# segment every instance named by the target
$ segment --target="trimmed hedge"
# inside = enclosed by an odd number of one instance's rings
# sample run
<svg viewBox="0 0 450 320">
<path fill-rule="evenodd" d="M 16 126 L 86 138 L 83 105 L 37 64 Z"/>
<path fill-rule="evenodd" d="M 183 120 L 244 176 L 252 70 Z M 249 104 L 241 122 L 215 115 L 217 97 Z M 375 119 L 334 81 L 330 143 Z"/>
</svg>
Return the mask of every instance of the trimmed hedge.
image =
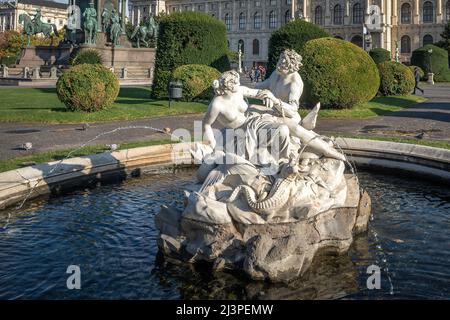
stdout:
<svg viewBox="0 0 450 320">
<path fill-rule="evenodd" d="M 414 87 L 415 83 L 414 75 L 409 67 L 397 62 L 393 61 L 387 61 L 389 62 L 384 62 L 378 65 L 378 67 L 381 79 L 381 82 L 379 90 L 380 94 L 387 96 L 392 95 L 405 95 L 411 93 Z"/>
<path fill-rule="evenodd" d="M 174 13 L 161 18 L 160 23 L 159 36 L 156 56 L 155 75 L 152 93 L 155 98 L 166 98 L 168 95 L 168 83 L 170 80 L 170 73 L 180 66 L 190 64 L 203 64 L 217 69 L 222 72 L 227 70 L 231 67 L 228 58 L 228 48 L 225 24 L 221 21 L 204 13 L 187 11 Z"/>
<path fill-rule="evenodd" d="M 268 60 L 267 77 L 275 70 L 277 62 L 281 53 L 286 49 L 293 49 L 302 56 L 303 54 L 303 50 L 306 43 L 312 39 L 328 37 L 330 36 L 327 32 L 320 27 L 304 20 L 298 19 L 291 21 L 277 30 L 273 32 L 269 40 Z"/>
<path fill-rule="evenodd" d="M 391 61 L 391 55 L 390 51 L 387 50 L 382 48 L 376 48 L 369 51 L 369 54 L 376 64 L 378 64 L 387 61 Z"/>
<path fill-rule="evenodd" d="M 411 59 L 411 64 L 418 66 L 423 69 L 425 73 L 434 73 L 434 80 L 437 82 L 443 82 L 450 81 L 450 74 L 448 52 L 444 49 L 438 47 L 430 44 L 413 51 Z M 432 49 L 431 58 L 428 52 L 429 49 Z M 431 61 L 431 67 L 430 64 L 430 59 Z"/>
<path fill-rule="evenodd" d="M 220 76 L 220 72 L 216 69 L 208 66 L 202 65 L 192 64 L 178 67 L 173 74 L 173 79 L 181 81 L 183 84 L 183 101 L 202 100 L 209 100 L 214 96 L 214 92 L 212 88 L 212 82 Z"/>
<path fill-rule="evenodd" d="M 83 49 L 77 52 L 71 63 L 72 66 L 83 64 L 102 64 L 102 58 L 101 54 L 98 50 L 91 48 L 86 48 L 88 49 Z"/>
<path fill-rule="evenodd" d="M 74 111 L 79 111 L 94 112 L 111 106 L 117 97 L 119 92 L 119 82 L 116 76 L 108 69 L 102 65 L 98 64 L 81 64 L 71 68 L 59 78 L 56 85 L 56 89 L 59 100 L 64 103 L 69 110 Z"/>
<path fill-rule="evenodd" d="M 304 47 L 303 58 L 303 67 L 299 70 L 305 84 L 305 88 L 302 101 L 309 105 L 313 105 L 320 101 L 324 108 L 350 108 L 358 104 L 366 102 L 372 99 L 378 91 L 380 80 L 377 68 L 371 57 L 361 48 L 347 41 L 334 38 L 322 38 L 308 41 Z"/>
</svg>

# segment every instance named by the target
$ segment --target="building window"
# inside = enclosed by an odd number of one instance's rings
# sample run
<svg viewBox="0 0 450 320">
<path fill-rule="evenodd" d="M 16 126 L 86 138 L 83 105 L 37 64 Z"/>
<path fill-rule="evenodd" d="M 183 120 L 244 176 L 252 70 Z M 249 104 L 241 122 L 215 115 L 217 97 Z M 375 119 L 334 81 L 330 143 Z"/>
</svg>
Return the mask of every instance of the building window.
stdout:
<svg viewBox="0 0 450 320">
<path fill-rule="evenodd" d="M 410 4 L 406 3 L 404 3 L 401 7 L 401 23 L 404 24 L 410 24 L 411 22 L 411 8 Z"/>
<path fill-rule="evenodd" d="M 260 7 L 261 6 L 261 2 L 259 1 L 255 1 L 255 7 Z"/>
<path fill-rule="evenodd" d="M 277 0 L 270 0 L 270 6 L 276 6 L 276 4 Z"/>
<path fill-rule="evenodd" d="M 285 23 L 286 23 L 290 22 L 291 18 L 291 14 L 290 10 L 287 10 L 285 13 Z"/>
<path fill-rule="evenodd" d="M 430 44 L 433 44 L 433 40 L 434 40 L 432 36 L 428 34 L 424 36 L 423 39 L 423 46 Z"/>
<path fill-rule="evenodd" d="M 246 2 L 245 1 L 241 1 L 240 4 L 240 8 L 244 8 L 246 6 Z"/>
<path fill-rule="evenodd" d="M 343 10 L 341 6 L 341 5 L 338 4 L 334 6 L 333 15 L 333 24 L 337 25 L 341 25 L 343 21 Z"/>
<path fill-rule="evenodd" d="M 362 36 L 358 35 L 356 35 L 352 37 L 351 42 L 352 43 L 362 48 L 363 46 L 363 40 Z"/>
<path fill-rule="evenodd" d="M 286 0 L 286 5 L 291 5 L 292 4 L 292 0 Z"/>
<path fill-rule="evenodd" d="M 450 21 L 450 0 L 446 2 L 446 11 L 445 9 L 446 15 L 446 20 L 449 21 Z"/>
<path fill-rule="evenodd" d="M 253 41 L 253 55 L 259 55 L 260 53 L 260 47 L 259 40 L 255 39 Z"/>
<path fill-rule="evenodd" d="M 226 3 L 225 6 L 226 9 L 229 9 L 230 7 L 230 3 Z"/>
<path fill-rule="evenodd" d="M 402 55 L 404 53 L 406 54 L 411 52 L 411 41 L 409 36 L 406 35 L 401 38 L 401 51 Z"/>
<path fill-rule="evenodd" d="M 225 16 L 225 22 L 226 28 L 229 32 L 231 30 L 232 24 L 232 19 L 231 15 L 227 13 Z"/>
<path fill-rule="evenodd" d="M 363 22 L 363 18 L 364 14 L 363 9 L 360 3 L 356 3 L 353 7 L 353 23 L 356 24 L 360 24 Z"/>
<path fill-rule="evenodd" d="M 245 30 L 246 28 L 246 17 L 244 13 L 240 13 L 239 18 L 239 29 L 241 30 Z"/>
<path fill-rule="evenodd" d="M 245 49 L 244 42 L 241 38 L 238 42 L 238 51 L 240 47 L 240 49 L 243 54 L 245 53 Z"/>
<path fill-rule="evenodd" d="M 434 22 L 434 10 L 433 3 L 429 1 L 426 1 L 423 5 L 423 22 L 426 23 L 430 23 Z"/>
<path fill-rule="evenodd" d="M 269 28 L 271 29 L 275 29 L 277 26 L 277 19 L 275 11 L 271 11 L 269 14 Z"/>
<path fill-rule="evenodd" d="M 254 15 L 254 29 L 261 29 L 262 21 L 261 13 L 257 12 Z"/>
<path fill-rule="evenodd" d="M 317 6 L 315 9 L 315 24 L 318 25 L 323 25 L 323 13 L 322 8 L 321 6 Z"/>
</svg>

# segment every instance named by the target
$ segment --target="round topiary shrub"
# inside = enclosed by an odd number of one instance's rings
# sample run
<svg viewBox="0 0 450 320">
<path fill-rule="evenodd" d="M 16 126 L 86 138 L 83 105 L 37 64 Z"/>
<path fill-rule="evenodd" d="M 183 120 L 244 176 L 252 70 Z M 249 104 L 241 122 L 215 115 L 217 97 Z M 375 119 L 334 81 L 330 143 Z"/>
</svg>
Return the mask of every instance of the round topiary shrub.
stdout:
<svg viewBox="0 0 450 320">
<path fill-rule="evenodd" d="M 99 51 L 95 49 L 91 48 L 86 48 L 88 49 L 83 49 L 79 51 L 78 52 L 72 60 L 71 63 L 72 66 L 83 64 L 102 64 L 102 57 Z"/>
<path fill-rule="evenodd" d="M 302 100 L 310 106 L 320 101 L 324 108 L 350 108 L 357 104 L 366 102 L 372 99 L 376 94 L 378 90 L 380 81 L 378 71 L 374 62 L 364 50 L 350 42 L 334 38 L 322 38 L 308 41 L 305 46 L 303 52 L 303 67 L 299 70 L 305 84 L 305 88 Z"/>
<path fill-rule="evenodd" d="M 391 55 L 390 51 L 387 50 L 382 48 L 376 48 L 369 51 L 369 54 L 376 64 L 378 64 L 387 61 L 391 61 Z"/>
<path fill-rule="evenodd" d="M 450 81 L 450 75 L 448 53 L 445 49 L 440 48 L 434 45 L 429 44 L 422 47 L 413 51 L 411 59 L 411 64 L 418 66 L 423 69 L 425 73 L 434 73 L 434 81 L 441 82 Z M 431 53 L 428 51 L 432 51 Z"/>
<path fill-rule="evenodd" d="M 183 101 L 202 100 L 206 100 L 210 99 L 214 96 L 214 92 L 212 88 L 212 82 L 220 76 L 220 72 L 216 69 L 208 66 L 202 65 L 192 64 L 178 67 L 173 74 L 173 79 L 181 81 L 183 84 Z"/>
<path fill-rule="evenodd" d="M 408 66 L 408 67 L 413 73 L 414 76 L 415 74 L 415 70 L 418 69 L 419 73 L 421 79 L 424 78 L 425 74 L 423 70 L 420 67 L 411 65 L 412 66 Z"/>
<path fill-rule="evenodd" d="M 269 40 L 268 59 L 269 59 L 267 73 L 268 76 L 275 70 L 277 62 L 281 53 L 286 49 L 292 49 L 301 55 L 303 55 L 303 49 L 308 40 L 319 38 L 327 37 L 331 36 L 323 29 L 316 25 L 301 19 L 297 19 L 290 22 L 273 32 Z"/>
<path fill-rule="evenodd" d="M 98 64 L 91 65 L 89 64 L 82 64 L 73 67 L 62 75 L 58 80 L 56 86 L 57 94 L 60 101 L 64 103 L 69 110 L 76 111 L 82 111 L 91 112 L 100 110 L 111 106 L 117 97 L 119 92 L 119 82 L 116 76 L 108 69 L 102 65 Z"/>
<path fill-rule="evenodd" d="M 384 62 L 378 65 L 378 67 L 381 79 L 381 83 L 379 89 L 380 94 L 387 96 L 390 95 L 403 95 L 411 93 L 414 87 L 415 83 L 414 75 L 410 68 L 400 63 L 392 61 L 387 61 L 389 62 Z"/>
<path fill-rule="evenodd" d="M 205 13 L 188 11 L 174 13 L 161 18 L 160 23 L 159 36 L 156 57 L 155 74 L 152 93 L 155 98 L 166 98 L 168 95 L 168 73 L 172 73 L 179 66 L 190 64 L 203 64 L 220 70 L 221 72 L 229 70 L 230 66 L 228 58 L 228 49 L 226 29 L 223 22 Z"/>
</svg>

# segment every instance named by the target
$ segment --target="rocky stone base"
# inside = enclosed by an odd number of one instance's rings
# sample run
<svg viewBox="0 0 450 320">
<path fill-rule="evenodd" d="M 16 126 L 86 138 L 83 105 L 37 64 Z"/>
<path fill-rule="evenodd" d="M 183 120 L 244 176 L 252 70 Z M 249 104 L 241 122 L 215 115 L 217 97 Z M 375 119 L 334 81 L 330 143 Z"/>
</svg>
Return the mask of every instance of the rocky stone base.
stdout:
<svg viewBox="0 0 450 320">
<path fill-rule="evenodd" d="M 369 195 L 360 189 L 357 179 L 346 175 L 348 187 L 347 201 L 343 207 L 335 208 L 295 222 L 271 224 L 242 224 L 233 220 L 231 223 L 213 224 L 197 220 L 192 217 L 184 217 L 180 211 L 173 208 L 163 207 L 160 213 L 155 218 L 157 227 L 160 231 L 158 246 L 165 255 L 191 263 L 202 261 L 211 262 L 215 270 L 226 269 L 241 269 L 253 279 L 267 279 L 273 281 L 289 281 L 302 275 L 309 268 L 314 257 L 319 249 L 325 248 L 329 251 L 341 253 L 347 251 L 353 241 L 353 235 L 366 231 L 371 207 L 371 201 Z"/>
</svg>

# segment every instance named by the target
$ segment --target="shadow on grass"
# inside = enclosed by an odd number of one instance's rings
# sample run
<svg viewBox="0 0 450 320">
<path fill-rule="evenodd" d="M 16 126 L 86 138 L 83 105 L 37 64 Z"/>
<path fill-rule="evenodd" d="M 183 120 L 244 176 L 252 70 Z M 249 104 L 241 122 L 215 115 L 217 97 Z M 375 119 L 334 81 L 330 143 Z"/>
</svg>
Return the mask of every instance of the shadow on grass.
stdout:
<svg viewBox="0 0 450 320">
<path fill-rule="evenodd" d="M 33 89 L 42 93 L 51 93 L 56 94 L 56 88 L 33 88 Z"/>
<path fill-rule="evenodd" d="M 372 102 L 389 105 L 389 106 L 400 107 L 406 107 L 416 103 L 412 100 L 406 98 L 402 96 L 392 96 L 388 97 L 376 97 L 370 101 Z"/>
<path fill-rule="evenodd" d="M 127 98 L 136 99 L 147 100 L 145 101 L 151 100 L 151 93 L 150 88 L 140 87 L 122 87 L 120 88 L 119 97 L 122 98 Z"/>
</svg>

